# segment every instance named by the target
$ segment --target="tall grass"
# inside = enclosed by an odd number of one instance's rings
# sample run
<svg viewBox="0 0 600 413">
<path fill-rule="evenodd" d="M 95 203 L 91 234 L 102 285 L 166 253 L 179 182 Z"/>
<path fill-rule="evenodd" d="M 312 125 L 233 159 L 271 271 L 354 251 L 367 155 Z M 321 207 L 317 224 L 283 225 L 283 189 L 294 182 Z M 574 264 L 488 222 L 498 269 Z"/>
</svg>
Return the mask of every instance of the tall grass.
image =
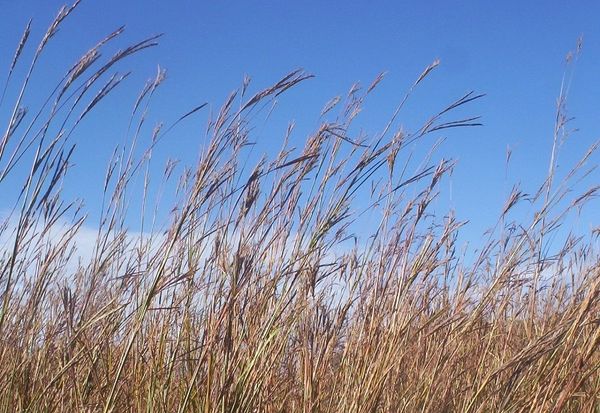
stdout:
<svg viewBox="0 0 600 413">
<path fill-rule="evenodd" d="M 462 224 L 452 214 L 433 216 L 428 208 L 438 194 L 440 181 L 454 168 L 453 160 L 425 161 L 411 173 L 409 149 L 435 130 L 478 125 L 477 118 L 454 118 L 456 111 L 480 97 L 470 92 L 448 106 L 413 133 L 394 131 L 394 121 L 406 98 L 378 136 L 354 137 L 351 127 L 366 98 L 381 78 L 364 91 L 358 87 L 326 106 L 320 123 L 301 148 L 292 149 L 285 138 L 277 155 L 260 159 L 254 168 L 245 168 L 244 155 L 252 133 L 251 118 L 275 97 L 311 77 L 300 70 L 292 72 L 271 87 L 250 96 L 248 83 L 232 94 L 207 124 L 206 143 L 197 163 L 173 183 L 174 164 L 165 167 L 164 185 L 177 185 L 176 200 L 165 230 L 147 222 L 141 234 L 127 231 L 128 197 L 143 199 L 142 222 L 153 205 L 147 205 L 148 185 L 135 195 L 131 183 L 141 176 L 146 183 L 152 150 L 173 127 L 155 128 L 148 149 L 138 158 L 134 154 L 149 102 L 165 76 L 162 72 L 143 89 L 131 114 L 132 148 L 116 151 L 107 168 L 100 222 L 91 256 L 77 262 L 77 240 L 86 218 L 78 202 L 63 199 L 62 188 L 75 148 L 73 131 L 127 75 L 111 72 L 123 60 L 157 43 L 153 36 L 102 60 L 102 49 L 118 39 L 123 29 L 116 30 L 74 64 L 37 112 L 24 110 L 30 78 L 39 70 L 42 54 L 76 4 L 61 11 L 38 46 L 10 110 L 0 145 L 0 190 L 15 194 L 13 208 L 0 227 L 0 239 L 7 240 L 0 250 L 0 407 L 2 411 L 329 412 L 597 412 L 600 405 L 600 265 L 591 238 L 567 237 L 562 248 L 550 248 L 548 238 L 556 234 L 565 216 L 595 195 L 597 187 L 581 193 L 571 191 L 574 182 L 584 174 L 595 145 L 562 180 L 555 176 L 555 153 L 566 129 L 563 93 L 558 102 L 553 153 L 547 180 L 530 196 L 515 188 L 488 239 L 473 253 L 461 253 L 456 238 Z M 526 200 L 536 209 L 529 222 L 511 220 L 512 207 Z M 8 83 L 30 41 L 28 24 L 9 70 Z M 356 223 L 364 213 L 380 217 L 375 228 Z M 416 80 L 413 89 L 437 66 L 435 62 Z M 21 189 L 8 190 L 15 177 L 23 177 Z M 199 105 L 174 124 L 202 109 Z"/>
</svg>

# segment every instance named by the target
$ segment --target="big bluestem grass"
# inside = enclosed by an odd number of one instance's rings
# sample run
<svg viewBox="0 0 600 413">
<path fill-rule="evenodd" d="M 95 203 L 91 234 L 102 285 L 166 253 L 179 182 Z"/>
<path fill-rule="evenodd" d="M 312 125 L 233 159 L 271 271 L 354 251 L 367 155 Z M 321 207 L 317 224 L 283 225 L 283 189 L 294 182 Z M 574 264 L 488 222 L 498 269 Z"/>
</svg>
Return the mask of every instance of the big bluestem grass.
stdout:
<svg viewBox="0 0 600 413">
<path fill-rule="evenodd" d="M 438 195 L 440 182 L 456 166 L 452 160 L 431 161 L 428 156 L 415 170 L 408 161 L 412 148 L 430 134 L 444 129 L 480 125 L 477 117 L 456 118 L 454 113 L 482 96 L 470 92 L 445 107 L 413 133 L 395 130 L 395 120 L 412 92 L 438 64 L 425 68 L 379 135 L 365 137 L 351 132 L 361 107 L 381 78 L 364 90 L 355 86 L 346 96 L 332 100 L 323 110 L 322 120 L 300 148 L 291 148 L 286 135 L 277 154 L 261 158 L 253 168 L 243 162 L 252 133 L 252 117 L 280 95 L 312 77 L 300 70 L 292 72 L 270 87 L 252 95 L 247 80 L 209 119 L 203 148 L 195 166 L 184 171 L 177 184 L 173 182 L 174 162 L 164 168 L 164 184 L 177 186 L 168 225 L 162 231 L 149 222 L 137 236 L 127 230 L 128 196 L 142 199 L 142 223 L 153 206 L 148 204 L 149 161 L 153 150 L 175 126 L 205 107 L 194 108 L 169 127 L 155 127 L 145 152 L 135 155 L 147 108 L 165 76 L 161 69 L 135 100 L 130 123 L 131 148 L 116 150 L 106 169 L 99 223 L 91 252 L 78 260 L 78 238 L 86 219 L 80 203 L 63 199 L 62 186 L 76 148 L 76 128 L 102 106 L 102 102 L 128 75 L 112 71 L 123 61 L 157 44 L 157 36 L 146 39 L 104 59 L 102 51 L 107 44 L 119 41 L 123 27 L 106 37 L 72 66 L 38 110 L 25 109 L 29 80 L 44 68 L 42 54 L 78 3 L 61 11 L 39 43 L 15 97 L 6 90 L 31 41 L 28 24 L 9 68 L 1 104 L 8 114 L 0 143 L 0 192 L 18 177 L 23 184 L 6 203 L 12 207 L 0 226 L 0 357 L 0 411 L 321 412 L 596 412 L 600 403 L 600 267 L 592 239 L 568 237 L 560 249 L 549 249 L 547 239 L 555 233 L 569 212 L 580 207 L 595 195 L 597 188 L 573 193 L 573 182 L 586 172 L 594 145 L 561 181 L 556 175 L 555 157 L 566 129 L 565 93 L 559 99 L 552 156 L 546 181 L 530 196 L 515 187 L 484 244 L 468 257 L 456 243 L 462 224 L 451 212 L 441 217 L 430 213 L 430 204 Z M 511 219 L 511 209 L 528 200 L 536 211 L 529 221 Z M 375 228 L 356 224 L 364 211 L 379 218 Z M 133 194 L 132 182 L 142 176 L 142 193 Z"/>
</svg>

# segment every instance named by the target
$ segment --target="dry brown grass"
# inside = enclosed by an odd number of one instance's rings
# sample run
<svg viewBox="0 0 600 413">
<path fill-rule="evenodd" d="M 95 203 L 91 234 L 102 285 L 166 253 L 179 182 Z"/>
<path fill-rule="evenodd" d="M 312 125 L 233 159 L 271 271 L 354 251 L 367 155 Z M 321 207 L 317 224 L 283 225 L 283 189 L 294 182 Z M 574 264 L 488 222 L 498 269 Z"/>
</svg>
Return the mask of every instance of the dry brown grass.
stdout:
<svg viewBox="0 0 600 413">
<path fill-rule="evenodd" d="M 295 70 L 272 87 L 248 98 L 246 86 L 232 95 L 207 127 L 207 142 L 196 166 L 182 175 L 169 227 L 132 238 L 126 228 L 127 190 L 134 177 L 145 174 L 151 151 L 171 129 L 156 129 L 147 151 L 138 159 L 124 151 L 116 153 L 107 170 L 102 216 L 92 257 L 71 271 L 77 234 L 85 220 L 77 204 L 62 200 L 61 187 L 74 147 L 69 142 L 73 130 L 125 76 L 109 73 L 119 61 L 155 44 L 156 38 L 147 39 L 102 62 L 100 49 L 120 36 L 121 28 L 84 55 L 64 77 L 39 113 L 26 113 L 19 92 L 0 143 L 0 189 L 31 160 L 13 210 L 0 229 L 0 235 L 9 240 L 0 255 L 0 407 L 1 411 L 325 412 L 597 412 L 600 405 L 600 264 L 591 240 L 569 238 L 559 250 L 549 252 L 546 239 L 555 233 L 566 214 L 592 197 L 597 189 L 579 194 L 568 191 L 585 169 L 594 147 L 563 181 L 556 181 L 553 155 L 547 181 L 530 197 L 515 189 L 494 229 L 471 263 L 457 250 L 456 236 L 462 224 L 452 216 L 430 217 L 428 207 L 437 194 L 439 182 L 455 164 L 446 160 L 432 166 L 426 162 L 411 175 L 403 164 L 412 143 L 439 129 L 477 124 L 477 118 L 452 120 L 453 112 L 478 97 L 469 93 L 435 116 L 415 133 L 394 133 L 390 123 L 380 135 L 358 141 L 348 131 L 369 92 L 356 88 L 326 109 L 340 115 L 320 125 L 300 150 L 292 150 L 285 142 L 279 154 L 246 171 L 241 160 L 250 133 L 250 117 L 271 99 L 310 76 Z M 25 92 L 43 51 L 70 10 L 64 9 L 41 42 L 21 89 Z M 163 78 L 160 72 L 136 101 L 131 125 L 142 122 L 141 113 Z M 358 214 L 364 211 L 381 216 L 377 228 L 360 227 L 360 242 L 349 244 Z M 530 222 L 511 221 L 511 209 L 525 198 L 537 209 Z M 559 100 L 555 142 L 565 133 L 564 96 Z M 28 27 L 19 46 L 11 72 L 29 41 Z M 356 202 L 357 195 L 371 200 L 371 206 Z M 164 170 L 167 185 L 173 170 L 171 164 Z M 414 87 L 426 77 L 436 63 L 419 77 Z"/>
</svg>

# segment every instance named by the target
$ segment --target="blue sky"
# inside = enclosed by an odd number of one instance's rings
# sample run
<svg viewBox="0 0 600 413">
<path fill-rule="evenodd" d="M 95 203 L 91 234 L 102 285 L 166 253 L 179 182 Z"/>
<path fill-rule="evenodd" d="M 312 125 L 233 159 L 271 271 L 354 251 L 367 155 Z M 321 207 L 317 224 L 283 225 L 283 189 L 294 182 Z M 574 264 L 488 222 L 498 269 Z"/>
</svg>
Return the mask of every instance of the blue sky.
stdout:
<svg viewBox="0 0 600 413">
<path fill-rule="evenodd" d="M 380 131 L 407 89 L 422 70 L 437 57 L 442 65 L 417 91 L 399 120 L 409 130 L 470 89 L 487 96 L 469 107 L 466 114 L 482 115 L 483 127 L 453 131 L 427 138 L 426 147 L 438 137 L 447 137 L 437 156 L 452 157 L 460 161 L 451 179 L 445 182 L 439 208 L 455 207 L 458 217 L 473 222 L 467 231 L 476 234 L 493 224 L 514 182 L 522 181 L 525 191 L 535 191 L 546 173 L 551 144 L 556 100 L 564 70 L 565 54 L 574 48 L 580 34 L 584 39 L 583 52 L 576 66 L 568 106 L 578 132 L 564 145 L 559 162 L 566 169 L 600 136 L 600 2 L 589 1 L 559 2 L 538 1 L 402 2 L 316 1 L 294 2 L 230 2 L 130 0 L 86 0 L 65 25 L 44 57 L 44 71 L 38 75 L 30 100 L 38 99 L 83 52 L 119 25 L 127 25 L 126 40 L 132 41 L 164 31 L 160 46 L 130 60 L 122 69 L 134 69 L 134 74 L 81 130 L 78 138 L 77 171 L 65 193 L 85 198 L 92 211 L 99 201 L 98 192 L 107 160 L 114 146 L 123 141 L 132 102 L 145 80 L 154 74 L 158 64 L 168 70 L 168 79 L 153 106 L 152 119 L 170 121 L 194 106 L 208 100 L 216 109 L 230 91 L 239 86 L 245 73 L 251 76 L 255 88 L 267 86 L 294 68 L 302 67 L 317 76 L 284 96 L 271 126 L 257 130 L 257 152 L 279 147 L 287 121 L 295 120 L 298 126 L 294 142 L 300 147 L 307 133 L 316 128 L 319 111 L 331 97 L 345 93 L 355 81 L 367 85 L 382 71 L 388 71 L 385 80 L 372 96 L 357 123 L 369 134 Z M 39 39 L 63 2 L 52 0 L 2 1 L 0 41 L 0 78 L 4 79 L 14 48 L 29 17 L 34 18 L 33 39 Z M 202 142 L 205 117 L 199 116 L 156 151 L 159 158 L 174 157 L 191 164 Z M 510 171 L 505 173 L 506 147 L 513 149 Z"/>
</svg>

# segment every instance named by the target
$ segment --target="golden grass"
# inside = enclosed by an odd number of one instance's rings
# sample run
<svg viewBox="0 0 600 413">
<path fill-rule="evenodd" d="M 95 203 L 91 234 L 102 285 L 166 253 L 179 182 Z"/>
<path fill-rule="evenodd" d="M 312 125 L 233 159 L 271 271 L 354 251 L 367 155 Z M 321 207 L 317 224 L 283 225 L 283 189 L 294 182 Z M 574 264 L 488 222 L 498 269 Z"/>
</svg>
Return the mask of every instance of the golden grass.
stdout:
<svg viewBox="0 0 600 413">
<path fill-rule="evenodd" d="M 357 139 L 348 132 L 365 99 L 381 78 L 364 92 L 357 88 L 326 106 L 325 113 L 339 112 L 335 120 L 323 121 L 299 151 L 285 144 L 273 159 L 264 158 L 249 172 L 241 159 L 250 135 L 250 119 L 265 103 L 311 76 L 296 70 L 271 87 L 247 98 L 247 85 L 232 95 L 208 125 L 206 143 L 196 166 L 181 176 L 169 227 L 135 237 L 126 230 L 127 190 L 135 177 L 145 172 L 152 150 L 172 128 L 156 128 L 149 147 L 140 158 L 117 151 L 107 170 L 101 219 L 92 257 L 71 271 L 77 235 L 85 220 L 77 204 L 63 200 L 60 189 L 75 146 L 68 143 L 75 128 L 126 75 L 109 74 L 119 61 L 156 44 L 156 36 L 140 42 L 102 62 L 101 49 L 120 36 L 122 28 L 107 37 L 72 67 L 37 114 L 26 111 L 22 101 L 42 52 L 73 8 L 64 8 L 43 38 L 14 102 L 0 145 L 0 188 L 6 188 L 8 178 L 27 170 L 11 213 L 0 228 L 0 237 L 10 240 L 0 251 L 0 411 L 11 411 L 314 412 L 597 412 L 600 405 L 600 265 L 591 239 L 569 237 L 558 251 L 549 252 L 548 242 L 570 210 L 578 208 L 595 194 L 596 188 L 580 194 L 569 192 L 572 182 L 584 172 L 594 146 L 561 182 L 555 176 L 555 144 L 547 181 L 530 197 L 515 189 L 496 226 L 471 262 L 457 249 L 456 235 L 462 225 L 451 214 L 439 218 L 427 212 L 443 177 L 454 167 L 453 162 L 425 163 L 410 175 L 405 161 L 410 147 L 428 134 L 445 128 L 477 125 L 477 118 L 449 119 L 456 109 L 480 97 L 471 93 L 451 104 L 414 133 L 393 132 L 393 121 L 377 137 Z M 143 123 L 142 113 L 164 76 L 160 72 L 135 102 L 131 125 Z M 511 209 L 526 198 L 537 210 L 529 222 L 510 220 Z M 554 141 L 559 142 L 565 132 L 564 99 L 560 95 Z M 376 229 L 354 225 L 358 215 L 365 211 L 381 218 Z M 28 26 L 12 63 L 8 82 L 30 37 Z M 165 170 L 165 184 L 171 185 L 172 163 Z M 415 81 L 415 87 L 436 66 L 435 62 Z M 361 232 L 357 242 L 351 241 L 357 227 Z M 69 225 L 56 232 L 69 216 Z"/>
</svg>

